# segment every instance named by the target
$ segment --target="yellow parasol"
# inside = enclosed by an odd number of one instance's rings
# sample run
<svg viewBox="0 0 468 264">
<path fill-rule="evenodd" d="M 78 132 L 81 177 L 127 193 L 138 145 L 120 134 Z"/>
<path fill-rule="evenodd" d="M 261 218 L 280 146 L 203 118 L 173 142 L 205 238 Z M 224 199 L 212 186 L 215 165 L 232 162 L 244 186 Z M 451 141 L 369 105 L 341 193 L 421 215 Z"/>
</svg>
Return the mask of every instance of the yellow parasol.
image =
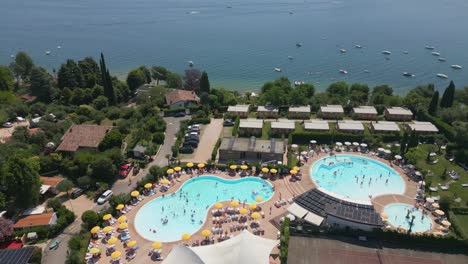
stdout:
<svg viewBox="0 0 468 264">
<path fill-rule="evenodd" d="M 218 203 L 215 204 L 215 208 L 219 209 L 223 208 L 223 204 L 218 202 Z"/>
<path fill-rule="evenodd" d="M 440 208 L 440 205 L 437 203 L 433 203 L 432 206 L 433 208 L 438 209 Z"/>
<path fill-rule="evenodd" d="M 125 215 L 123 215 L 121 216 L 116 220 L 120 223 L 126 222 L 127 218 Z"/>
<path fill-rule="evenodd" d="M 447 227 L 441 226 L 440 225 L 437 229 L 441 231 L 447 231 L 448 230 Z"/>
<path fill-rule="evenodd" d="M 294 170 L 290 170 L 290 174 L 297 174 L 297 171 L 293 169 Z"/>
<path fill-rule="evenodd" d="M 237 169 L 237 165 L 231 165 L 230 168 L 232 170 L 236 170 Z"/>
<path fill-rule="evenodd" d="M 132 240 L 127 243 L 127 247 L 131 247 L 130 248 L 135 246 L 137 243 L 137 241 L 136 240 Z"/>
<path fill-rule="evenodd" d="M 211 231 L 207 229 L 206 229 L 204 230 L 203 230 L 201 234 L 202 234 L 203 237 L 209 237 L 211 235 Z"/>
<path fill-rule="evenodd" d="M 441 224 L 447 227 L 450 227 L 451 225 L 451 223 L 449 221 L 445 220 L 444 220 L 440 223 L 443 223 Z"/>
<path fill-rule="evenodd" d="M 115 244 L 118 240 L 116 237 L 112 237 L 108 239 L 107 243 L 111 245 Z"/>
<path fill-rule="evenodd" d="M 204 163 L 200 163 L 196 166 L 198 166 L 199 169 L 200 167 L 200 169 L 205 167 L 205 164 Z"/>
<path fill-rule="evenodd" d="M 135 197 L 139 196 L 139 192 L 137 191 L 132 191 L 131 194 L 132 197 Z"/>
<path fill-rule="evenodd" d="M 296 166 L 295 167 L 294 165 L 293 170 L 300 171 L 300 167 Z"/>
<path fill-rule="evenodd" d="M 271 169 L 270 168 L 270 172 L 274 174 L 278 173 L 277 172 L 277 169 L 273 169 L 275 168 Z"/>
<path fill-rule="evenodd" d="M 162 179 L 161 182 L 161 184 L 168 184 L 169 182 L 170 181 L 166 179 Z"/>
<path fill-rule="evenodd" d="M 239 167 L 243 170 L 247 170 L 248 168 L 248 166 L 246 165 L 242 165 Z"/>
<path fill-rule="evenodd" d="M 165 172 L 167 172 L 167 174 L 173 174 L 174 172 L 174 170 L 173 169 L 169 169 Z"/>
<path fill-rule="evenodd" d="M 237 207 L 239 206 L 239 201 L 235 200 L 233 200 L 233 202 L 232 200 L 230 204 L 232 205 L 230 206 Z"/>
<path fill-rule="evenodd" d="M 381 215 L 382 218 L 387 219 L 388 218 L 388 214 L 386 212 L 382 212 Z"/>
<path fill-rule="evenodd" d="M 127 229 L 128 228 L 128 224 L 126 223 L 122 223 L 117 227 L 120 229 Z"/>
<path fill-rule="evenodd" d="M 148 183 L 144 185 L 144 188 L 148 189 L 152 188 L 152 184 L 150 183 Z"/>
<path fill-rule="evenodd" d="M 269 169 L 265 167 L 260 170 L 264 173 L 268 173 L 269 171 Z"/>
<path fill-rule="evenodd" d="M 241 208 L 239 211 L 240 214 L 245 215 L 249 213 L 249 211 L 245 208 Z"/>
<path fill-rule="evenodd" d="M 443 211 L 439 210 L 435 210 L 435 213 L 440 216 L 446 215 L 445 214 Z"/>
<path fill-rule="evenodd" d="M 108 233 L 112 231 L 114 229 L 110 226 L 107 226 L 103 228 L 103 232 Z"/>
<path fill-rule="evenodd" d="M 120 258 L 121 254 L 121 252 L 120 251 L 116 251 L 111 254 L 112 259 L 116 259 Z"/>
<path fill-rule="evenodd" d="M 257 205 L 255 204 L 249 204 L 249 209 L 253 210 L 257 208 Z"/>
<path fill-rule="evenodd" d="M 96 254 L 100 252 L 100 249 L 98 248 L 91 248 L 89 251 L 90 254 Z"/>
<path fill-rule="evenodd" d="M 125 207 L 124 206 L 123 204 L 119 204 L 116 206 L 116 210 L 121 210 Z"/>
<path fill-rule="evenodd" d="M 256 198 L 255 196 L 255 201 L 258 202 L 262 202 L 263 201 L 263 197 L 259 196 L 257 196 Z"/>
<path fill-rule="evenodd" d="M 195 165 L 191 162 L 189 162 L 189 164 L 188 162 L 186 166 L 190 168 L 191 168 Z"/>
<path fill-rule="evenodd" d="M 186 241 L 190 239 L 191 238 L 191 234 L 187 233 L 184 233 L 181 238 L 182 238 L 182 240 Z"/>
<path fill-rule="evenodd" d="M 106 221 L 112 218 L 112 215 L 111 214 L 107 214 L 103 216 L 103 220 Z"/>
<path fill-rule="evenodd" d="M 251 217 L 254 219 L 258 219 L 262 216 L 257 212 L 255 212 L 251 214 Z"/>
<path fill-rule="evenodd" d="M 181 171 L 182 168 L 179 166 L 178 166 L 174 168 L 174 171 L 178 172 Z"/>
<path fill-rule="evenodd" d="M 152 248 L 155 249 L 161 249 L 162 247 L 162 243 L 158 241 L 154 242 L 153 241 Z"/>
<path fill-rule="evenodd" d="M 90 231 L 91 233 L 92 234 L 96 234 L 100 229 L 100 227 L 98 226 L 93 227 Z"/>
</svg>

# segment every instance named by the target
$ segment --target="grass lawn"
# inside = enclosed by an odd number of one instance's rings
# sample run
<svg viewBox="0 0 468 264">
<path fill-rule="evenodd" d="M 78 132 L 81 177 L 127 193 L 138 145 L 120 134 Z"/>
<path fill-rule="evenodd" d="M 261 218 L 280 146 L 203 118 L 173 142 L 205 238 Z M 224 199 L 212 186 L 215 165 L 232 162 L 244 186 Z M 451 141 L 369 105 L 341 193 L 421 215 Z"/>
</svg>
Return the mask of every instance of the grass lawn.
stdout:
<svg viewBox="0 0 468 264">
<path fill-rule="evenodd" d="M 468 173 L 459 166 L 445 159 L 445 151 L 443 151 L 435 157 L 431 157 L 430 161 L 426 160 L 428 153 L 432 151 L 437 151 L 437 146 L 426 144 L 420 144 L 413 152 L 413 150 L 407 153 L 407 157 L 414 156 L 413 159 L 417 160 L 416 165 L 417 168 L 424 171 L 430 171 L 434 174 L 427 179 L 431 181 L 431 186 L 435 188 L 439 184 L 443 185 L 452 180 L 448 174 L 445 178 L 443 174 L 446 167 L 447 172 L 454 170 L 460 174 L 460 179 L 451 184 L 449 190 L 445 191 L 440 190 L 436 193 L 432 193 L 435 195 L 451 194 L 462 199 L 462 203 L 458 204 L 455 203 L 452 205 L 457 206 L 466 207 L 468 200 L 468 188 L 460 186 L 463 183 L 468 183 Z M 435 164 L 431 162 L 437 160 L 439 161 Z"/>
<path fill-rule="evenodd" d="M 251 118 L 256 119 L 257 117 L 256 112 L 249 112 L 248 114 L 248 118 Z"/>
<path fill-rule="evenodd" d="M 262 129 L 262 132 L 261 139 L 269 139 L 269 136 L 271 128 L 271 122 L 264 122 Z"/>
<path fill-rule="evenodd" d="M 462 230 L 465 236 L 468 237 L 468 215 L 455 214 L 455 215 L 457 219 L 458 225 Z"/>
</svg>

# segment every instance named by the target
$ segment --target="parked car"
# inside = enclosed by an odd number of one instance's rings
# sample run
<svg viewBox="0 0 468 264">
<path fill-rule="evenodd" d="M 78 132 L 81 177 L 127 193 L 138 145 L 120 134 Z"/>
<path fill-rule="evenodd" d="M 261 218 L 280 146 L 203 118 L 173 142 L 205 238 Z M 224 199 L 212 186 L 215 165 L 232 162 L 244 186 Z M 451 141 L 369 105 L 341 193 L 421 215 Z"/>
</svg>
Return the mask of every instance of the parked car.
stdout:
<svg viewBox="0 0 468 264">
<path fill-rule="evenodd" d="M 119 172 L 120 177 L 125 178 L 127 177 L 130 171 L 133 167 L 133 163 L 127 163 L 123 165 L 122 165 Z"/>
<path fill-rule="evenodd" d="M 113 194 L 113 192 L 111 190 L 107 190 L 98 198 L 97 203 L 98 204 L 100 205 L 103 204 L 108 201 Z"/>
<path fill-rule="evenodd" d="M 190 146 L 190 145 L 186 145 L 184 146 L 181 148 L 180 148 L 179 152 L 181 153 L 188 154 L 192 154 L 194 151 L 193 147 Z"/>
<path fill-rule="evenodd" d="M 226 119 L 225 121 L 224 119 L 223 126 L 234 126 L 234 122 L 230 119 Z"/>
<path fill-rule="evenodd" d="M 174 117 L 185 117 L 186 116 L 185 112 L 178 112 L 174 114 Z"/>
<path fill-rule="evenodd" d="M 183 139 L 186 141 L 197 141 L 195 142 L 199 143 L 199 138 L 197 137 L 191 136 L 187 136 Z"/>
<path fill-rule="evenodd" d="M 3 124 L 4 129 L 5 128 L 9 128 L 13 127 L 13 124 L 11 122 L 7 122 Z"/>
<path fill-rule="evenodd" d="M 194 148 L 197 148 L 198 146 L 198 142 L 189 140 L 190 141 L 185 141 L 183 144 L 183 146 L 187 146 L 188 145 Z"/>
<path fill-rule="evenodd" d="M 80 196 L 84 193 L 84 190 L 79 188 L 75 189 L 73 192 L 72 190 L 71 197 L 73 199 L 75 199 Z"/>
</svg>

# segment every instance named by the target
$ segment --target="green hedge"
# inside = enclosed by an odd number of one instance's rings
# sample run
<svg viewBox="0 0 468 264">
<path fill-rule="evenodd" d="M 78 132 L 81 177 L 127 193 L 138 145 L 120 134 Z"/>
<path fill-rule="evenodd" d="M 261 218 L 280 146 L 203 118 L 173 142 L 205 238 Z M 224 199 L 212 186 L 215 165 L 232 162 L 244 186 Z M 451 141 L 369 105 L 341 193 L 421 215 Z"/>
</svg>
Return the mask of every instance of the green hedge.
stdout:
<svg viewBox="0 0 468 264">
<path fill-rule="evenodd" d="M 189 123 L 190 125 L 197 124 L 210 124 L 211 120 L 209 117 L 205 117 L 203 118 L 195 118 L 190 120 Z"/>
<path fill-rule="evenodd" d="M 448 124 L 439 118 L 437 117 L 435 117 L 427 113 L 423 113 L 423 118 L 432 123 L 445 135 L 445 137 L 451 141 L 454 141 L 456 137 L 456 132 L 454 128 L 449 124 Z"/>
<path fill-rule="evenodd" d="M 217 153 L 220 146 L 222 142 L 222 139 L 220 138 L 219 137 L 213 149 L 211 156 L 211 160 L 214 160 L 212 161 L 216 160 Z"/>
<path fill-rule="evenodd" d="M 184 112 L 185 114 L 185 108 L 179 108 L 175 109 L 165 109 L 163 110 L 164 114 L 164 116 L 170 116 L 175 115 L 173 114 L 180 112 Z"/>
<path fill-rule="evenodd" d="M 236 116 L 236 117 L 232 131 L 232 136 L 237 136 L 238 132 L 239 125 L 240 121 L 240 117 L 238 116 Z"/>
<path fill-rule="evenodd" d="M 451 209 L 455 214 L 467 215 L 468 213 L 468 207 L 455 207 Z"/>
<path fill-rule="evenodd" d="M 457 236 L 463 239 L 467 239 L 468 237 L 467 233 L 466 235 L 461 225 L 461 223 L 459 223 L 459 221 L 457 217 L 453 211 L 449 211 L 448 214 L 448 216 L 452 224 L 451 227 L 454 231 Z"/>
</svg>

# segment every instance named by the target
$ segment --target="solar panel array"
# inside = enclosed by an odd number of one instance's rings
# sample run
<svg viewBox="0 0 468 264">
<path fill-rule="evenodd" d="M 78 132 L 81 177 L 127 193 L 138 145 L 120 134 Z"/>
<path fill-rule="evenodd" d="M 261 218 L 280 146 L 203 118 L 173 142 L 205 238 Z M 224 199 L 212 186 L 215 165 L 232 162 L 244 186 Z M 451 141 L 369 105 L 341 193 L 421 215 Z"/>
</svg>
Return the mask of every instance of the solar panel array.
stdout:
<svg viewBox="0 0 468 264">
<path fill-rule="evenodd" d="M 5 264 L 25 264 L 29 263 L 29 261 L 33 253 L 34 249 L 34 247 L 25 247 L 21 248 L 13 249 L 8 249 L 0 250 L 0 263 Z"/>
</svg>

